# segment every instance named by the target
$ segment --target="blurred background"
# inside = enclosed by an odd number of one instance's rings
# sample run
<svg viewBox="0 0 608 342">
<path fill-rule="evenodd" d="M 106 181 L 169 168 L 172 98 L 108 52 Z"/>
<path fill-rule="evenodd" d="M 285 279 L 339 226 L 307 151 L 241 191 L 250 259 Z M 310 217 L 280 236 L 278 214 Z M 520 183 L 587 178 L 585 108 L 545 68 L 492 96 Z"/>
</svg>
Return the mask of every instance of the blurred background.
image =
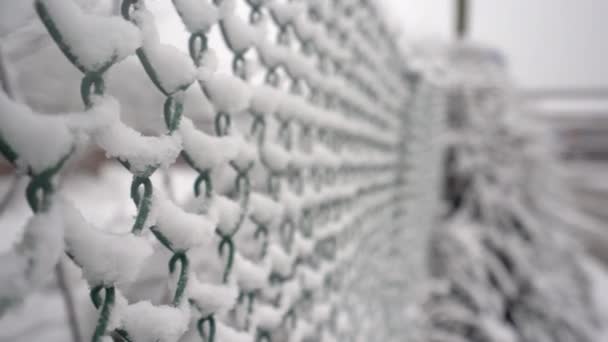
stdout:
<svg viewBox="0 0 608 342">
<path fill-rule="evenodd" d="M 608 30 L 608 2 L 601 0 L 582 0 L 578 1 L 560 0 L 512 0 L 508 1 L 492 0 L 479 1 L 469 0 L 468 4 L 467 39 L 494 47 L 504 55 L 512 77 L 534 109 L 543 113 L 561 114 L 582 113 L 608 113 L 608 108 Z M 392 26 L 402 33 L 402 44 L 410 44 L 414 41 L 425 40 L 447 41 L 455 36 L 457 1 L 433 0 L 422 1 L 410 0 L 387 0 L 382 2 Z"/>
<path fill-rule="evenodd" d="M 608 142 L 605 119 L 608 113 L 608 2 L 601 0 L 581 0 L 577 1 L 561 0 L 462 0 L 447 1 L 443 0 L 387 0 L 382 2 L 388 20 L 401 38 L 400 42 L 404 48 L 423 42 L 427 44 L 434 41 L 438 44 L 458 38 L 459 6 L 466 13 L 462 19 L 466 29 L 462 34 L 464 40 L 488 46 L 501 56 L 518 91 L 522 107 L 532 116 L 536 116 L 552 127 L 561 145 L 564 158 L 571 173 L 570 180 L 578 201 L 585 211 L 598 219 L 593 228 L 577 231 L 597 256 L 608 262 L 608 235 L 605 231 L 605 223 L 608 218 L 604 213 L 608 205 L 608 198 L 605 194 L 605 182 L 596 176 L 605 173 L 604 164 Z"/>
<path fill-rule="evenodd" d="M 469 0 L 468 38 L 494 47 L 504 53 L 508 60 L 514 80 L 523 88 L 532 90 L 565 89 L 593 89 L 606 91 L 608 87 L 608 40 L 606 36 L 608 29 L 608 2 L 600 0 L 536 0 L 532 1 L 520 0 L 501 1 L 497 0 Z M 455 11 L 458 1 L 435 0 L 418 1 L 414 0 L 384 0 L 384 6 L 390 22 L 402 32 L 404 41 L 423 39 L 447 40 L 454 36 L 455 18 Z"/>
</svg>

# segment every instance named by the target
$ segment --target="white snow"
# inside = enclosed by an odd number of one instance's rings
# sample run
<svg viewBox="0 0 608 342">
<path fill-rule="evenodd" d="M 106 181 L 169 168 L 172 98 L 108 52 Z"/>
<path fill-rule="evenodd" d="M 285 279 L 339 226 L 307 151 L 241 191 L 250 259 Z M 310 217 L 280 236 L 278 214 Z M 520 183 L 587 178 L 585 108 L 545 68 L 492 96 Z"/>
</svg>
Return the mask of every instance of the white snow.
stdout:
<svg viewBox="0 0 608 342">
<path fill-rule="evenodd" d="M 216 321 L 216 341 L 221 342 L 253 342 L 254 340 L 252 335 L 245 331 L 238 331 L 221 322 Z"/>
<path fill-rule="evenodd" d="M 291 152 L 290 163 L 290 165 L 293 169 L 300 170 L 304 169 L 308 167 L 312 164 L 312 155 L 308 153 L 303 152 L 299 150 L 295 150 Z"/>
<path fill-rule="evenodd" d="M 351 321 L 348 314 L 345 312 L 341 312 L 338 316 L 336 322 L 337 320 L 336 326 L 337 324 L 337 330 L 340 332 L 348 331 L 352 326 Z"/>
<path fill-rule="evenodd" d="M 155 206 L 156 220 L 155 229 L 168 239 L 175 251 L 185 250 L 198 245 L 209 243 L 214 236 L 216 222 L 206 216 L 190 213 L 185 211 L 170 200 L 161 195 L 155 194 L 153 201 L 153 206 Z"/>
<path fill-rule="evenodd" d="M 139 270 L 146 258 L 152 254 L 152 249 L 149 243 L 145 238 L 136 236 L 129 233 L 121 234 L 105 233 L 95 228 L 83 218 L 79 211 L 66 201 L 62 206 L 65 223 L 65 238 L 66 250 L 74 259 L 77 264 L 82 267 L 83 275 L 91 286 L 104 285 L 127 284 L 136 279 Z"/>
<path fill-rule="evenodd" d="M 215 49 L 209 48 L 208 48 L 202 57 L 201 62 L 199 69 L 204 70 L 206 70 L 210 72 L 216 72 L 218 68 L 219 62 L 217 54 Z"/>
<path fill-rule="evenodd" d="M 302 319 L 297 320 L 295 329 L 291 331 L 290 338 L 290 342 L 299 342 L 304 340 L 312 336 L 314 332 L 314 326 L 309 322 Z"/>
<path fill-rule="evenodd" d="M 251 210 L 250 214 L 253 220 L 258 223 L 268 226 L 269 225 L 282 216 L 282 211 L 283 209 L 281 204 L 268 197 L 262 193 L 252 192 L 249 199 L 250 210 Z"/>
<path fill-rule="evenodd" d="M 218 137 L 209 135 L 195 128 L 192 122 L 186 118 L 182 118 L 179 130 L 183 139 L 183 146 L 188 155 L 199 169 L 206 170 L 214 168 L 236 158 L 240 145 L 239 139 L 231 135 Z"/>
<path fill-rule="evenodd" d="M 188 87 L 196 79 L 196 69 L 190 57 L 173 46 L 165 44 L 161 44 L 152 13 L 144 8 L 140 8 L 132 13 L 132 18 L 139 27 L 143 35 L 143 50 L 157 77 L 164 92 L 171 94 Z"/>
<path fill-rule="evenodd" d="M 324 274 L 317 270 L 312 269 L 311 267 L 302 267 L 298 268 L 298 273 L 302 283 L 302 288 L 309 290 L 316 290 L 322 287 L 324 278 Z"/>
<path fill-rule="evenodd" d="M 260 154 L 261 158 L 264 163 L 272 172 L 277 173 L 281 173 L 286 171 L 290 161 L 290 156 L 288 151 L 282 146 L 278 144 L 265 141 L 261 148 Z"/>
<path fill-rule="evenodd" d="M 234 267 L 238 285 L 243 291 L 252 291 L 260 289 L 267 285 L 269 272 L 269 268 L 265 265 L 256 264 L 242 256 L 240 253 L 235 253 L 234 262 Z"/>
<path fill-rule="evenodd" d="M 73 138 L 64 122 L 59 118 L 32 112 L 30 108 L 22 104 L 15 102 L 8 98 L 4 92 L 0 92 L 0 136 L 18 156 L 18 165 L 24 168 L 30 167 L 34 173 L 38 173 L 56 165 L 61 159 L 68 155 L 72 148 Z"/>
<path fill-rule="evenodd" d="M 214 119 L 215 113 L 214 109 L 211 104 L 198 86 L 191 86 L 184 92 L 183 107 L 183 118 L 185 117 L 189 118 L 196 122 L 210 122 Z M 203 63 L 207 63 L 205 57 L 203 57 Z M 180 121 L 180 127 L 184 120 Z M 208 53 L 203 56 L 209 55 Z"/>
<path fill-rule="evenodd" d="M 188 285 L 188 297 L 195 302 L 197 308 L 201 316 L 204 317 L 217 313 L 223 313 L 228 311 L 235 305 L 238 294 L 238 288 L 233 285 L 228 285 L 207 283 L 199 282 L 193 273 L 189 278 Z"/>
<path fill-rule="evenodd" d="M 275 329 L 280 326 L 283 316 L 283 311 L 273 306 L 265 304 L 257 304 L 254 308 L 254 312 L 253 314 L 254 320 L 260 328 L 267 330 L 271 330 Z"/>
<path fill-rule="evenodd" d="M 228 164 L 222 164 L 212 170 L 211 174 L 214 188 L 217 193 L 221 194 L 225 194 L 233 190 L 235 185 L 237 174 L 236 170 L 232 165 Z"/>
<path fill-rule="evenodd" d="M 75 55 L 77 62 L 83 66 L 86 70 L 95 71 L 111 60 L 119 61 L 132 54 L 141 45 L 141 36 L 139 30 L 131 23 L 118 16 L 109 17 L 84 13 L 78 5 L 72 0 L 36 0 L 46 8 L 62 38 L 66 43 L 71 53 Z"/>
<path fill-rule="evenodd" d="M 81 134 L 89 136 L 107 128 L 118 120 L 120 111 L 120 107 L 119 103 L 116 99 L 109 96 L 103 96 L 91 95 L 91 107 L 84 112 L 70 113 L 57 116 L 63 119 L 67 127 L 71 130 L 73 134 L 77 136 Z"/>
<path fill-rule="evenodd" d="M 279 89 L 263 84 L 263 85 L 254 86 L 253 90 L 250 107 L 253 112 L 257 114 L 264 115 L 270 115 L 274 114 L 277 109 L 283 93 Z"/>
<path fill-rule="evenodd" d="M 294 53 L 290 53 L 284 61 L 284 63 L 289 73 L 293 77 L 297 79 L 306 78 L 313 74 L 317 72 L 312 60 L 302 55 Z"/>
<path fill-rule="evenodd" d="M 243 53 L 248 49 L 253 46 L 260 37 L 260 34 L 255 26 L 250 25 L 234 13 L 223 18 L 221 24 L 223 28 L 224 35 L 229 47 L 237 53 Z"/>
<path fill-rule="evenodd" d="M 299 196 L 292 192 L 288 190 L 283 190 L 280 195 L 280 201 L 284 207 L 284 213 L 286 217 L 290 218 L 293 222 L 297 222 L 300 215 L 300 209 L 302 204 Z"/>
<path fill-rule="evenodd" d="M 276 67 L 282 64 L 283 62 L 291 52 L 287 47 L 280 45 L 276 45 L 266 40 L 260 40 L 256 45 L 259 55 L 262 61 L 266 66 L 271 67 Z"/>
<path fill-rule="evenodd" d="M 64 247 L 63 240 L 63 220 L 61 216 L 61 205 L 54 204 L 47 212 L 41 212 L 30 217 L 24 229 L 22 240 L 10 250 L 0 254 L 0 304 L 0 318 L 8 307 L 21 301 L 25 295 L 41 286 L 52 274 L 55 266 L 63 254 Z"/>
<path fill-rule="evenodd" d="M 243 170 L 249 167 L 257 159 L 257 155 L 258 151 L 255 145 L 249 142 L 241 135 L 236 131 L 234 131 L 233 135 L 239 142 L 239 148 L 236 157 L 232 160 L 239 170 Z"/>
<path fill-rule="evenodd" d="M 209 0 L 173 0 L 173 3 L 176 9 L 188 30 L 192 33 L 203 32 L 207 32 L 219 19 L 219 9 Z"/>
<path fill-rule="evenodd" d="M 294 253 L 300 256 L 307 256 L 313 253 L 316 242 L 314 239 L 310 239 L 306 238 L 298 231 L 294 235 L 294 241 L 292 246 Z"/>
<path fill-rule="evenodd" d="M 220 73 L 212 73 L 204 68 L 199 68 L 198 78 L 205 92 L 217 111 L 224 112 L 231 114 L 237 114 L 248 107 L 251 97 L 251 91 L 248 85 L 244 81 L 237 77 L 228 74 Z"/>
<path fill-rule="evenodd" d="M 181 308 L 172 307 L 164 305 L 160 306 L 154 306 L 148 300 L 129 305 L 124 310 L 122 321 L 124 329 L 128 332 L 130 337 L 133 341 L 144 342 L 177 342 L 179 339 L 187 330 L 190 317 L 190 313 Z"/>
<path fill-rule="evenodd" d="M 332 168 L 339 166 L 340 162 L 340 158 L 334 152 L 330 150 L 326 147 L 320 144 L 316 144 L 314 150 L 314 156 L 313 160 L 319 165 Z"/>
<path fill-rule="evenodd" d="M 212 200 L 212 204 L 211 205 L 214 210 L 217 210 L 219 220 L 217 229 L 218 228 L 223 234 L 228 235 L 232 233 L 236 227 L 240 214 L 241 210 L 240 205 L 236 202 L 232 200 L 227 197 L 219 195 L 215 195 Z"/>
<path fill-rule="evenodd" d="M 237 5 L 237 4 L 236 0 L 222 0 L 219 6 L 220 19 L 228 16 L 235 12 Z"/>
<path fill-rule="evenodd" d="M 108 321 L 108 324 L 106 330 L 111 331 L 121 327 L 124 311 L 128 306 L 129 304 L 127 300 L 119 289 L 115 289 L 115 294 L 114 303 L 112 307 Z M 99 309 L 95 309 L 97 315 L 102 308 L 101 307 Z M 106 295 L 103 292 L 102 295 Z"/>
<path fill-rule="evenodd" d="M 301 3 L 297 2 L 279 2 L 275 1 L 268 4 L 268 6 L 272 14 L 273 18 L 279 26 L 285 26 L 290 23 L 300 14 L 305 10 L 305 5 Z"/>
<path fill-rule="evenodd" d="M 321 29 L 321 27 L 312 23 L 305 15 L 301 15 L 296 17 L 293 23 L 295 29 L 299 37 L 304 41 L 312 39 L 317 35 L 316 31 Z"/>
<path fill-rule="evenodd" d="M 290 309 L 295 302 L 300 298 L 302 290 L 299 280 L 294 279 L 284 283 L 281 289 L 281 295 L 280 306 L 282 310 L 286 310 Z"/>
<path fill-rule="evenodd" d="M 332 305 L 324 302 L 322 303 L 315 304 L 312 310 L 312 318 L 315 323 L 319 323 L 326 322 L 330 317 L 332 309 Z"/>
<path fill-rule="evenodd" d="M 181 151 L 181 138 L 177 135 L 163 135 L 158 137 L 150 136 L 145 136 L 119 121 L 117 121 L 106 129 L 100 131 L 93 135 L 93 139 L 97 145 L 103 149 L 108 157 L 115 157 L 130 163 L 131 171 L 136 174 L 140 174 L 145 172 L 149 166 L 155 167 L 158 166 L 165 168 L 174 162 Z"/>
<path fill-rule="evenodd" d="M 271 243 L 268 247 L 267 254 L 271 261 L 273 271 L 274 271 L 283 276 L 287 276 L 291 274 L 293 265 L 294 258 L 288 254 L 282 247 L 275 243 Z"/>
</svg>

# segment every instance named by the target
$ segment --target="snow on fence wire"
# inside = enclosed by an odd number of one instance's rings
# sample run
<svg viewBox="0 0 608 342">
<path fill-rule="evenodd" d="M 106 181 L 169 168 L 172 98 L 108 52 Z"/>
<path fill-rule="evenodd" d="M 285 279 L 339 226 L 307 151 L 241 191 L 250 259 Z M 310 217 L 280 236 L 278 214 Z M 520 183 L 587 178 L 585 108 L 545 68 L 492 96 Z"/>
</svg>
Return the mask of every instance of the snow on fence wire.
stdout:
<svg viewBox="0 0 608 342">
<path fill-rule="evenodd" d="M 428 103 L 419 99 L 409 111 L 410 85 L 401 55 L 372 3 L 365 1 L 172 0 L 173 5 L 191 36 L 182 49 L 161 42 L 155 21 L 144 0 L 122 0 L 119 17 L 84 12 L 73 0 L 36 0 L 34 10 L 63 55 L 82 73 L 80 90 L 84 111 L 51 116 L 38 113 L 0 93 L 0 151 L 18 170 L 31 176 L 26 195 L 33 214 L 25 229 L 24 241 L 2 257 L 14 261 L 10 277 L 2 276 L 1 308 L 3 312 L 40 284 L 64 253 L 81 269 L 99 314 L 91 341 L 313 341 L 388 340 L 392 331 L 410 328 L 400 320 L 407 300 L 401 290 L 407 282 L 405 246 L 424 243 L 424 232 L 409 231 L 407 239 L 399 234 L 404 223 L 423 227 L 432 198 L 428 191 L 406 186 L 406 167 L 431 180 L 433 172 L 414 164 L 427 158 L 428 145 L 418 145 L 410 127 L 425 126 Z M 91 143 L 102 149 L 108 157 L 118 160 L 133 177 L 129 193 L 137 210 L 128 233 L 109 233 L 91 223 L 66 199 L 54 193 L 56 177 L 77 147 Z M 106 72 L 134 55 L 165 100 L 161 109 L 164 127 L 157 135 L 144 135 L 122 121 L 121 103 L 106 90 Z M 189 203 L 178 203 L 156 190 L 149 177 L 181 160 L 198 173 Z M 133 300 L 126 294 L 142 269 L 161 260 L 167 264 L 168 297 L 164 301 Z M 411 253 L 422 263 L 424 249 L 413 247 Z M 405 207 L 405 198 L 420 194 L 421 200 Z M 212 129 L 201 124 L 204 116 L 212 117 Z M 231 71 L 217 70 L 230 57 Z M 406 209 L 418 211 L 416 215 L 404 215 Z M 423 271 L 421 263 L 410 274 Z M 230 54 L 220 55 L 223 44 Z"/>
</svg>

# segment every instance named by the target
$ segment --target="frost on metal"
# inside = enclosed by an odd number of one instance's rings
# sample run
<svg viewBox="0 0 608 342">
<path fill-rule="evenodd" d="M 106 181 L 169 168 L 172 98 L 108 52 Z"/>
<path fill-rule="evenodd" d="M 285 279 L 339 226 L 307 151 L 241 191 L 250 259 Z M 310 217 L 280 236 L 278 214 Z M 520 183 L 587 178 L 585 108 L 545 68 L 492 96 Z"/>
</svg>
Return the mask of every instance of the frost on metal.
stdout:
<svg viewBox="0 0 608 342">
<path fill-rule="evenodd" d="M 448 99 L 447 133 L 445 138 L 443 200 L 444 207 L 441 221 L 433 235 L 431 245 L 431 272 L 438 282 L 425 306 L 428 317 L 429 341 L 531 342 L 536 341 L 596 341 L 600 328 L 597 304 L 593 299 L 589 273 L 585 271 L 586 255 L 573 237 L 574 223 L 583 224 L 587 221 L 573 208 L 571 195 L 567 191 L 564 169 L 557 158 L 556 145 L 546 127 L 516 106 L 505 69 L 492 51 L 477 46 L 461 44 L 448 51 L 448 81 L 441 90 Z"/>
<path fill-rule="evenodd" d="M 35 0 L 31 25 L 19 26 L 7 41 L 15 47 L 19 36 L 33 34 L 45 45 L 38 56 L 16 62 L 25 81 L 37 69 L 37 80 L 21 88 L 26 104 L 0 93 L 0 150 L 30 181 L 26 194 L 33 215 L 26 225 L 23 241 L 0 256 L 0 313 L 4 313 L 45 281 L 62 254 L 77 274 L 68 279 L 75 288 L 88 290 L 90 297 L 77 311 L 92 313 L 75 319 L 86 341 L 301 341 L 400 340 L 419 331 L 417 298 L 424 292 L 424 247 L 433 210 L 438 154 L 430 140 L 442 107 L 430 114 L 427 99 L 416 99 L 402 55 L 371 2 L 347 1 L 178 0 L 170 1 L 123 0 L 106 7 L 111 1 Z M 75 155 L 88 148 L 96 149 L 119 166 L 131 183 L 111 194 L 112 200 L 130 206 L 120 218 L 102 225 L 89 215 L 91 211 L 62 192 L 58 180 Z M 189 174 L 187 196 L 175 197 L 156 177 L 162 172 L 173 176 L 175 170 Z M 98 193 L 87 192 L 84 196 L 96 200 Z M 184 176 L 170 181 L 184 184 Z"/>
</svg>

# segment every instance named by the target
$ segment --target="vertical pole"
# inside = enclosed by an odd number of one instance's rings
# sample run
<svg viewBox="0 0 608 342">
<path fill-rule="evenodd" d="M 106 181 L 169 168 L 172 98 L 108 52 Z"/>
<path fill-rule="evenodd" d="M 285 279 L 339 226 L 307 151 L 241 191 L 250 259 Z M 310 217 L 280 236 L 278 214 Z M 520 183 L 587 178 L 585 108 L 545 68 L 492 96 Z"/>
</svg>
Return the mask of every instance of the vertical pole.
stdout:
<svg viewBox="0 0 608 342">
<path fill-rule="evenodd" d="M 459 40 L 465 38 L 468 32 L 469 12 L 469 0 L 456 0 L 456 7 L 455 14 L 456 12 L 455 25 L 456 36 Z"/>
</svg>

